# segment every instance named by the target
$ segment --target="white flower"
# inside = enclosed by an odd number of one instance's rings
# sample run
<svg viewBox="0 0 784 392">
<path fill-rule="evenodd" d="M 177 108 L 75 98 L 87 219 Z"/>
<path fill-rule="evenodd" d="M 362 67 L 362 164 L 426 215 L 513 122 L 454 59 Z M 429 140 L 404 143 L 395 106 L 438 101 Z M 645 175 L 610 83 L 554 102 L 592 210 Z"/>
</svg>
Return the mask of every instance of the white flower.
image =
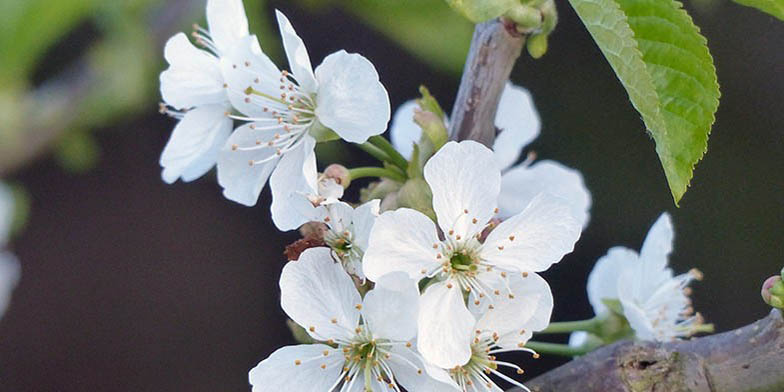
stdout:
<svg viewBox="0 0 784 392">
<path fill-rule="evenodd" d="M 587 289 L 589 300 L 597 316 L 607 315 L 610 311 L 601 300 L 608 299 L 616 299 L 620 301 L 624 315 L 629 322 L 637 338 L 643 340 L 668 341 L 692 335 L 702 322 L 700 314 L 694 315 L 689 295 L 691 289 L 687 287 L 692 280 L 701 278 L 700 272 L 694 269 L 685 274 L 675 276 L 668 266 L 668 257 L 672 250 L 674 235 L 672 223 L 669 214 L 663 213 L 651 228 L 639 253 L 624 247 L 611 248 L 606 255 L 599 259 L 588 278 Z M 569 344 L 580 345 L 588 336 L 582 333 L 572 337 Z"/>
<path fill-rule="evenodd" d="M 400 391 L 401 386 L 410 391 L 442 390 L 450 385 L 450 379 L 445 371 L 426 365 L 412 347 L 416 333 L 417 293 L 415 283 L 402 273 L 385 277 L 385 284 L 367 293 L 363 301 L 349 277 L 338 263 L 332 261 L 329 248 L 310 248 L 301 254 L 299 260 L 290 262 L 284 267 L 280 282 L 282 307 L 289 317 L 308 331 L 311 337 L 323 343 L 283 347 L 261 362 L 248 374 L 254 391 L 280 391 L 295 392 L 318 391 Z"/>
<path fill-rule="evenodd" d="M 282 157 L 299 148 L 313 149 L 314 136 L 321 137 L 328 135 L 330 129 L 349 142 L 363 143 L 371 136 L 383 133 L 390 118 L 389 98 L 373 65 L 363 56 L 340 51 L 327 56 L 314 72 L 304 45 L 285 16 L 277 11 L 278 21 L 291 72 L 280 70 L 260 51 L 256 37 L 247 37 L 220 61 L 226 81 L 228 96 L 233 106 L 245 115 L 231 117 L 248 123 L 235 130 L 221 151 L 218 161 L 218 180 L 227 198 L 248 206 L 256 205 L 259 193 Z"/>
<path fill-rule="evenodd" d="M 343 195 L 344 188 L 333 180 L 318 175 L 316 167 L 316 159 L 313 146 L 316 142 L 312 139 L 308 139 L 303 144 L 303 148 L 298 148 L 283 156 L 270 178 L 270 182 L 272 193 L 271 213 L 273 221 L 278 228 L 284 231 L 293 230 L 308 222 L 322 220 L 326 215 L 325 206 L 338 202 Z"/>
<path fill-rule="evenodd" d="M 219 152 L 232 130 L 232 121 L 226 114 L 230 107 L 224 84 L 219 61 L 240 39 L 249 35 L 248 24 L 241 0 L 208 0 L 206 11 L 209 31 L 197 26 L 194 35 L 204 50 L 196 48 L 183 33 L 176 34 L 165 44 L 164 55 L 170 67 L 160 74 L 161 93 L 164 101 L 160 110 L 180 120 L 173 132 L 160 158 L 160 164 L 163 168 L 162 177 L 165 182 L 172 183 L 179 178 L 186 182 L 199 178 L 215 165 Z"/>
<path fill-rule="evenodd" d="M 20 264 L 14 255 L 3 250 L 7 243 L 13 218 L 14 210 L 12 193 L 8 187 L 0 182 L 0 317 L 5 313 L 10 301 L 12 292 L 18 283 L 20 276 Z"/>
<path fill-rule="evenodd" d="M 503 222 L 492 230 L 483 243 L 478 239 L 497 211 L 496 202 L 500 188 L 501 176 L 489 149 L 476 142 L 466 141 L 460 143 L 449 142 L 426 163 L 424 176 L 432 191 L 434 208 L 443 239 L 432 220 L 420 212 L 404 208 L 383 213 L 374 224 L 363 262 L 364 272 L 370 280 L 375 281 L 389 272 L 403 271 L 416 280 L 431 278 L 431 282 L 422 295 L 418 329 L 418 348 L 427 360 L 445 369 L 464 364 L 470 359 L 475 319 L 464 303 L 464 293 L 468 293 L 470 302 L 479 303 L 503 296 L 515 296 L 514 290 L 507 283 L 513 274 L 543 271 L 571 251 L 580 234 L 580 223 L 572 216 L 570 206 L 557 197 L 544 194 L 534 198 L 525 210 Z"/>
<path fill-rule="evenodd" d="M 536 274 L 529 274 L 525 277 L 515 274 L 510 276 L 508 283 L 515 295 L 498 297 L 492 304 L 486 302 L 479 305 L 469 304 L 469 308 L 478 320 L 474 327 L 474 338 L 471 344 L 472 355 L 468 363 L 449 370 L 450 375 L 463 391 L 489 390 L 503 392 L 489 376 L 494 375 L 524 390 L 529 391 L 524 385 L 502 373 L 500 368 L 510 368 L 518 374 L 523 374 L 523 369 L 515 364 L 498 360 L 496 355 L 507 352 L 520 351 L 532 353 L 535 359 L 539 357 L 534 351 L 525 347 L 533 332 L 542 330 L 548 326 L 553 308 L 553 297 L 549 286 L 543 278 Z"/>
<path fill-rule="evenodd" d="M 327 225 L 328 229 L 324 237 L 325 242 L 333 251 L 348 273 L 357 276 L 361 281 L 366 278 L 362 266 L 362 261 L 364 253 L 368 246 L 368 241 L 372 227 L 379 214 L 380 200 L 374 199 L 360 206 L 355 209 L 346 203 L 340 202 L 328 205 L 324 207 L 327 213 L 323 220 Z"/>
<path fill-rule="evenodd" d="M 584 227 L 588 225 L 591 197 L 579 171 L 567 167 L 555 161 L 544 160 L 531 164 L 531 160 L 527 160 L 516 166 L 510 167 L 519 159 L 521 151 L 539 135 L 541 123 L 529 92 L 521 87 L 508 83 L 501 96 L 495 120 L 496 127 L 501 130 L 498 134 L 493 145 L 494 158 L 502 173 L 501 191 L 498 199 L 499 217 L 506 218 L 521 212 L 538 193 L 546 192 L 565 199 L 570 203 L 574 214 Z M 414 111 L 418 107 L 414 101 L 409 101 L 399 107 L 394 116 L 390 130 L 390 136 L 394 147 L 406 157 L 410 157 L 413 150 L 413 144 L 420 140 L 421 130 L 413 121 Z"/>
</svg>

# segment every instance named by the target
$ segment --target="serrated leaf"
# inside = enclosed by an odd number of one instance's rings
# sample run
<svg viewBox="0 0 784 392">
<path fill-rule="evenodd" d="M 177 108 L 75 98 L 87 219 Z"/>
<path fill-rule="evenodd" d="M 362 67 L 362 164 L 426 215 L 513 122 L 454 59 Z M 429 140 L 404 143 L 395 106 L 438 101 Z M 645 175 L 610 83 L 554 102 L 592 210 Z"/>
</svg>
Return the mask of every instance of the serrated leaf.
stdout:
<svg viewBox="0 0 784 392">
<path fill-rule="evenodd" d="M 491 19 L 497 18 L 513 7 L 520 4 L 520 0 L 445 0 L 449 5 L 474 23 L 481 23 Z"/>
<path fill-rule="evenodd" d="M 752 7 L 769 14 L 783 21 L 784 21 L 784 0 L 734 0 L 736 3 L 747 6 Z"/>
<path fill-rule="evenodd" d="M 707 141 L 718 105 L 719 91 L 713 60 L 707 48 L 706 41 L 679 2 L 672 0 L 569 0 L 586 26 L 628 93 L 633 106 L 639 111 L 647 128 L 656 142 L 656 148 L 676 204 L 686 191 L 693 174 L 694 167 L 707 150 Z"/>
</svg>

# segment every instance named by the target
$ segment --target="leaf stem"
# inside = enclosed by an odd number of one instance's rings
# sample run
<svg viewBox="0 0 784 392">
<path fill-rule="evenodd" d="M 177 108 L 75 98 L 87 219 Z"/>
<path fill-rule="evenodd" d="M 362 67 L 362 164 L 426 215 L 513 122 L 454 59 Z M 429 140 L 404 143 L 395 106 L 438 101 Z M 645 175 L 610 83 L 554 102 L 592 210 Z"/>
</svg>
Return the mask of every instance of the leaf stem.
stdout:
<svg viewBox="0 0 784 392">
<path fill-rule="evenodd" d="M 356 146 L 375 158 L 382 162 L 388 162 L 391 160 L 386 153 L 376 146 L 367 142 L 360 144 L 356 144 Z"/>
<path fill-rule="evenodd" d="M 525 345 L 526 348 L 530 348 L 538 353 L 571 357 L 583 355 L 591 351 L 589 349 L 582 347 L 572 347 L 565 344 L 561 344 L 544 342 L 528 341 Z"/>
<path fill-rule="evenodd" d="M 386 168 L 380 167 L 359 167 L 355 168 L 349 169 L 349 173 L 351 180 L 355 180 L 360 178 L 373 177 L 379 177 L 388 178 L 396 181 L 403 182 L 407 179 L 400 174 L 392 170 Z"/>
<path fill-rule="evenodd" d="M 408 162 L 406 158 L 401 155 L 387 139 L 379 135 L 370 137 L 368 141 L 373 145 L 381 150 L 386 153 L 389 159 L 389 162 L 399 167 L 405 172 L 408 167 Z"/>
<path fill-rule="evenodd" d="M 550 323 L 548 327 L 537 333 L 542 334 L 549 334 L 568 333 L 576 331 L 581 331 L 596 332 L 601 323 L 597 317 L 585 320 L 557 322 Z"/>
</svg>

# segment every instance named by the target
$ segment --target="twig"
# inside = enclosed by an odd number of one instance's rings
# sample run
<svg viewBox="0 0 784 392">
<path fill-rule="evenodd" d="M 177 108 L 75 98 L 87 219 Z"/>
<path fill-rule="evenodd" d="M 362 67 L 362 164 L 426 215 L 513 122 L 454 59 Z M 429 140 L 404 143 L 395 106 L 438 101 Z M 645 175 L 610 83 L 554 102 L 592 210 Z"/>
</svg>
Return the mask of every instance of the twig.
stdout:
<svg viewBox="0 0 784 392">
<path fill-rule="evenodd" d="M 526 38 L 517 32 L 513 25 L 497 19 L 480 24 L 476 26 L 460 86 L 451 117 L 450 132 L 452 140 L 476 140 L 491 148 L 495 137 L 494 121 L 501 94 L 517 59 L 521 53 Z"/>
</svg>

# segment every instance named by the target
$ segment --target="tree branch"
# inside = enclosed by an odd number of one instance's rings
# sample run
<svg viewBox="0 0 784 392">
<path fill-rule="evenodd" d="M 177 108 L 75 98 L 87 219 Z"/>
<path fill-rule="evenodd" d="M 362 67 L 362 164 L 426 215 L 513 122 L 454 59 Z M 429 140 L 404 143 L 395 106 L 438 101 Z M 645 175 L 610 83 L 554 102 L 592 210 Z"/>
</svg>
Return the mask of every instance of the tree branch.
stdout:
<svg viewBox="0 0 784 392">
<path fill-rule="evenodd" d="M 680 392 L 684 391 L 703 392 L 784 392 L 784 320 L 780 311 L 774 309 L 767 317 L 752 324 L 733 331 L 688 340 L 669 343 L 656 343 L 623 341 L 597 350 L 525 383 L 534 392 L 609 391 L 650 392 Z"/>
<path fill-rule="evenodd" d="M 495 137 L 494 121 L 501 94 L 517 59 L 520 55 L 525 39 L 516 29 L 514 24 L 495 19 L 476 26 L 457 97 L 452 112 L 450 128 L 450 135 L 453 140 L 476 140 L 491 148 Z"/>
</svg>

